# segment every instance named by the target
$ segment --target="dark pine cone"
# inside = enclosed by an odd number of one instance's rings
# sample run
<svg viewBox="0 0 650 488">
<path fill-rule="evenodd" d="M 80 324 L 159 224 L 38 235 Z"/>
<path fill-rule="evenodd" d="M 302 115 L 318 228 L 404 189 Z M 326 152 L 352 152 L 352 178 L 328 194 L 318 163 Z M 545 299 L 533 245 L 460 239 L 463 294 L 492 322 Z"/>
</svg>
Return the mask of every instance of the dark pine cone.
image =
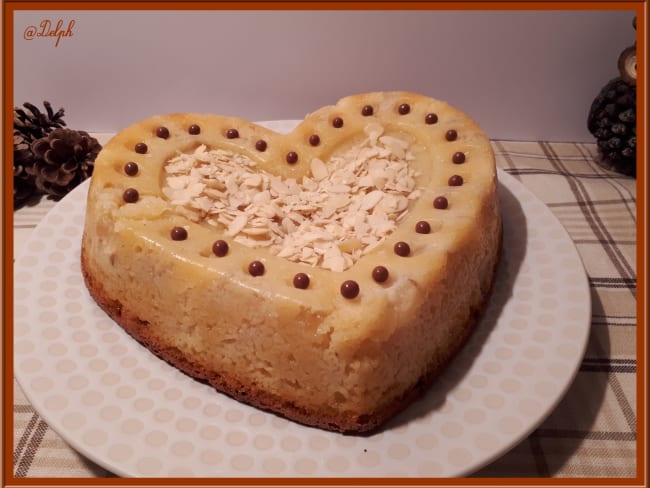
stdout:
<svg viewBox="0 0 650 488">
<path fill-rule="evenodd" d="M 62 197 L 84 180 L 91 176 L 93 171 L 95 158 L 101 149 L 99 142 L 84 131 L 59 128 L 53 130 L 46 136 L 34 141 L 31 145 L 34 161 L 33 167 L 26 167 L 27 173 L 33 176 L 36 188 L 41 192 L 57 198 Z"/>
<path fill-rule="evenodd" d="M 592 104 L 588 118 L 588 129 L 596 138 L 599 153 L 601 157 L 600 163 L 607 168 L 629 176 L 636 176 L 636 86 L 627 83 L 619 77 L 612 80 L 603 88 Z"/>
<path fill-rule="evenodd" d="M 27 102 L 23 104 L 22 108 L 14 108 L 13 137 L 14 141 L 14 159 L 13 163 L 14 183 L 14 208 L 18 207 L 25 203 L 32 195 L 41 193 L 37 189 L 33 175 L 30 171 L 34 164 L 34 156 L 31 145 L 34 141 L 45 136 L 55 128 L 61 128 L 67 124 L 63 121 L 64 109 L 60 108 L 57 112 L 53 112 L 50 102 L 44 101 L 45 112 L 43 112 L 34 105 Z"/>
</svg>

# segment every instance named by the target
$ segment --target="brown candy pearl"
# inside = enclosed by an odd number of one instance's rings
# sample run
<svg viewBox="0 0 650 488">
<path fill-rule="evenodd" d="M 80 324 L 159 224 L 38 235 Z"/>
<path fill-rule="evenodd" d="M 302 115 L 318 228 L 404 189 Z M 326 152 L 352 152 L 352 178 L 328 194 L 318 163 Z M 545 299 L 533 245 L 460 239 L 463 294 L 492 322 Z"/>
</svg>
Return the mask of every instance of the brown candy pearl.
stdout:
<svg viewBox="0 0 650 488">
<path fill-rule="evenodd" d="M 389 275 L 388 269 L 385 267 L 380 265 L 373 268 L 372 272 L 372 276 L 374 280 L 378 283 L 382 283 L 386 281 L 388 279 Z"/>
<path fill-rule="evenodd" d="M 458 175 L 453 175 L 449 178 L 448 182 L 448 186 L 462 186 L 464 182 L 462 176 Z"/>
<path fill-rule="evenodd" d="M 123 200 L 127 203 L 133 203 L 137 202 L 139 198 L 139 194 L 137 190 L 134 188 L 127 188 L 123 193 Z"/>
<path fill-rule="evenodd" d="M 435 198 L 433 204 L 434 208 L 439 209 L 446 209 L 448 206 L 448 202 L 447 198 L 443 196 L 440 196 Z"/>
<path fill-rule="evenodd" d="M 465 154 L 462 152 L 455 152 L 452 158 L 453 163 L 457 164 L 461 164 L 465 162 L 466 158 Z"/>
<path fill-rule="evenodd" d="M 263 152 L 267 149 L 267 145 L 266 141 L 260 139 L 256 142 L 255 147 L 258 151 Z"/>
<path fill-rule="evenodd" d="M 314 134 L 309 137 L 309 144 L 312 146 L 318 146 L 320 143 L 320 137 L 316 134 Z"/>
<path fill-rule="evenodd" d="M 310 281 L 310 280 L 309 276 L 305 273 L 298 273 L 294 276 L 293 280 L 293 284 L 295 288 L 302 289 L 307 289 L 309 285 Z"/>
<path fill-rule="evenodd" d="M 431 228 L 430 224 L 426 221 L 418 221 L 415 227 L 415 231 L 420 234 L 429 234 L 431 230 Z"/>
<path fill-rule="evenodd" d="M 402 104 L 398 107 L 398 111 L 400 115 L 405 115 L 409 113 L 410 111 L 410 105 L 408 104 Z"/>
<path fill-rule="evenodd" d="M 295 164 L 298 160 L 298 154 L 295 152 L 292 151 L 286 154 L 286 159 L 287 163 L 291 164 Z"/>
<path fill-rule="evenodd" d="M 260 261 L 254 261 L 249 264 L 248 270 L 249 272 L 252 276 L 260 276 L 264 274 L 265 270 L 264 264 Z"/>
<path fill-rule="evenodd" d="M 164 127 L 158 127 L 156 130 L 156 136 L 163 139 L 167 139 L 170 135 L 168 128 Z"/>
<path fill-rule="evenodd" d="M 453 141 L 457 139 L 457 131 L 453 129 L 451 129 L 446 132 L 445 137 L 447 141 Z"/>
<path fill-rule="evenodd" d="M 178 226 L 171 228 L 170 235 L 172 240 L 177 241 L 181 241 L 187 239 L 188 235 L 188 234 L 187 230 L 183 227 Z"/>
<path fill-rule="evenodd" d="M 138 173 L 139 169 L 138 165 L 134 162 L 127 162 L 124 167 L 124 172 L 129 176 L 134 176 Z"/>
<path fill-rule="evenodd" d="M 394 245 L 394 252 L 398 255 L 402 257 L 406 257 L 409 256 L 411 250 L 409 244 L 405 242 L 402 241 L 398 242 Z"/>
<path fill-rule="evenodd" d="M 201 131 L 200 126 L 199 126 L 195 124 L 191 124 L 188 129 L 188 133 L 192 135 L 196 135 L 200 134 Z"/>
<path fill-rule="evenodd" d="M 140 154 L 144 154 L 147 153 L 148 149 L 148 147 L 144 142 L 140 142 L 136 144 L 134 148 L 136 153 Z"/>
<path fill-rule="evenodd" d="M 428 113 L 425 117 L 425 123 L 429 125 L 437 123 L 438 119 L 438 118 L 437 114 L 433 113 Z"/>
<path fill-rule="evenodd" d="M 348 299 L 352 299 L 358 296 L 360 290 L 359 286 L 357 282 L 352 280 L 347 280 L 342 283 L 340 288 L 340 292 L 342 296 Z"/>
<path fill-rule="evenodd" d="M 370 105 L 366 105 L 362 108 L 362 110 L 361 112 L 363 116 L 369 116 L 373 115 L 374 111 L 373 107 Z"/>
<path fill-rule="evenodd" d="M 229 139 L 234 139 L 239 137 L 239 133 L 237 129 L 231 128 L 232 129 L 228 129 L 226 133 L 226 137 Z"/>
<path fill-rule="evenodd" d="M 338 128 L 339 128 L 343 127 L 344 123 L 343 119 L 340 117 L 335 117 L 332 121 L 332 123 L 333 127 Z"/>
<path fill-rule="evenodd" d="M 229 250 L 229 246 L 227 242 L 223 240 L 218 240 L 213 243 L 212 249 L 213 253 L 218 257 L 222 257 L 226 256 Z"/>
</svg>

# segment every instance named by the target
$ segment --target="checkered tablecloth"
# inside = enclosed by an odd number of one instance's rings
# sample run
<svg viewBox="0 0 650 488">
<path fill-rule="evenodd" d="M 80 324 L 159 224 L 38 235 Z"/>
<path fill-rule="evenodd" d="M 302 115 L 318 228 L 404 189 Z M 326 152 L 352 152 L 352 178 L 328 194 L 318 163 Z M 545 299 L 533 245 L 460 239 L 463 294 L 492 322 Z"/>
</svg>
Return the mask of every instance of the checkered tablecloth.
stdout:
<svg viewBox="0 0 650 488">
<path fill-rule="evenodd" d="M 517 179 L 547 205 L 567 230 L 578 249 L 588 276 L 592 301 L 591 333 L 586 353 L 574 382 L 555 410 L 532 434 L 503 456 L 478 472 L 474 476 L 537 477 L 636 477 L 637 435 L 637 341 L 636 259 L 637 255 L 636 180 L 607 171 L 596 163 L 596 149 L 594 144 L 493 141 L 498 166 Z M 39 417 L 25 397 L 18 384 L 14 381 L 14 477 L 108 477 L 112 475 L 73 450 Z M 14 247 L 18 250 L 34 228 L 55 203 L 43 198 L 37 205 L 24 207 L 14 213 Z"/>
</svg>

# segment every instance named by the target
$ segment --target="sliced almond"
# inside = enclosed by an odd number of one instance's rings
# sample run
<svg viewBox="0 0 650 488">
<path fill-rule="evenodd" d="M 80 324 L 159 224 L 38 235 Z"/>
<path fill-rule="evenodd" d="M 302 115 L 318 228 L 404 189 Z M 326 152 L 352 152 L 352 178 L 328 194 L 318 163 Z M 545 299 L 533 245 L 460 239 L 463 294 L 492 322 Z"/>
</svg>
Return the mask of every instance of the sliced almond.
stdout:
<svg viewBox="0 0 650 488">
<path fill-rule="evenodd" d="M 233 236 L 236 242 L 252 247 L 267 247 L 271 253 L 290 260 L 341 272 L 353 265 L 359 258 L 384 240 L 408 211 L 408 202 L 421 193 L 415 183 L 417 174 L 407 163 L 413 159 L 408 142 L 400 137 L 384 134 L 384 127 L 372 121 L 364 128 L 367 138 L 359 145 L 325 162 L 317 158 L 310 160 L 311 175 L 300 180 L 286 179 L 257 170 L 255 162 L 244 155 L 221 149 L 209 150 L 202 144 L 191 154 L 178 154 L 165 165 L 167 176 L 163 194 L 179 212 L 194 221 L 204 221 L 211 225 L 224 227 L 227 235 Z"/>
</svg>

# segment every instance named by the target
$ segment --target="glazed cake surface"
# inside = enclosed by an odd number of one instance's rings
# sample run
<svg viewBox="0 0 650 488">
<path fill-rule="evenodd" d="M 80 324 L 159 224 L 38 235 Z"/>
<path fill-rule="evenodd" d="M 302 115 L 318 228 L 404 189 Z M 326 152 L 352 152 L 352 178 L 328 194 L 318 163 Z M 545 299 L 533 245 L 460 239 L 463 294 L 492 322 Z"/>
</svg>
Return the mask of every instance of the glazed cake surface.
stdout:
<svg viewBox="0 0 650 488">
<path fill-rule="evenodd" d="M 494 156 L 487 136 L 469 117 L 442 101 L 407 92 L 380 92 L 350 96 L 310 114 L 289 134 L 279 134 L 239 118 L 189 113 L 154 116 L 118 132 L 98 155 L 89 190 L 81 256 L 84 279 L 93 298 L 120 326 L 154 353 L 190 375 L 239 400 L 308 425 L 341 432 L 362 432 L 375 429 L 415 399 L 453 358 L 475 326 L 488 299 L 499 257 L 501 230 Z"/>
</svg>

